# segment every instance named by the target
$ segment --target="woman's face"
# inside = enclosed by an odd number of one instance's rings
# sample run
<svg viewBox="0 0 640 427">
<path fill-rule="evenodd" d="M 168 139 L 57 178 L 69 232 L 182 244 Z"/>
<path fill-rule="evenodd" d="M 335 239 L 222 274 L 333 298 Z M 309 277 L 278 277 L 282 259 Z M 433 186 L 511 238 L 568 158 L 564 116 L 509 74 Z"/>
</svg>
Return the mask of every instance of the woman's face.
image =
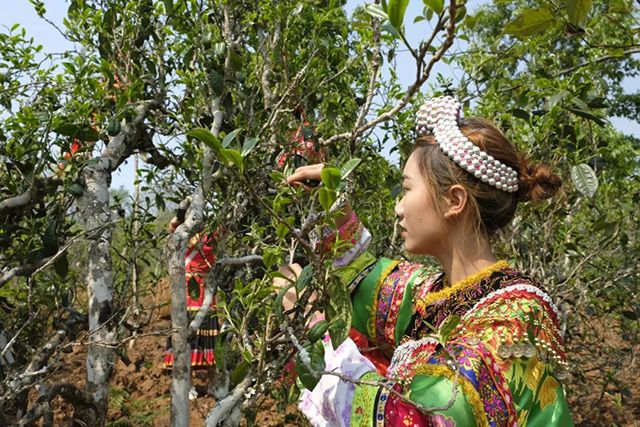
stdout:
<svg viewBox="0 0 640 427">
<path fill-rule="evenodd" d="M 401 235 L 405 238 L 405 247 L 408 252 L 418 254 L 436 255 L 444 244 L 447 224 L 443 215 L 439 213 L 432 199 L 432 192 L 426 181 L 420 173 L 416 151 L 409 157 L 403 173 L 403 185 L 404 191 L 402 199 L 396 204 L 395 213 L 401 218 L 400 225 L 404 230 Z"/>
</svg>

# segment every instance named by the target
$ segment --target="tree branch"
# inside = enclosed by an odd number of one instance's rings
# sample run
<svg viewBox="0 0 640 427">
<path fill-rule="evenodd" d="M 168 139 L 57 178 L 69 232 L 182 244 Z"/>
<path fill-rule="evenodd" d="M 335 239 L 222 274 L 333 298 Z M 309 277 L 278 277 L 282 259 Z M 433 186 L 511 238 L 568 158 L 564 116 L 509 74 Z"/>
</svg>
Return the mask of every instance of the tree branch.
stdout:
<svg viewBox="0 0 640 427">
<path fill-rule="evenodd" d="M 253 379 L 250 373 L 245 379 L 236 386 L 230 394 L 216 405 L 207 416 L 206 421 L 206 427 L 217 427 L 220 422 L 226 419 L 235 407 L 237 407 L 238 403 L 252 383 Z"/>
<path fill-rule="evenodd" d="M 10 214 L 21 209 L 29 206 L 37 200 L 38 193 L 36 185 L 32 185 L 29 189 L 22 194 L 18 196 L 11 197 L 1 201 L 0 204 L 0 215 Z"/>
<path fill-rule="evenodd" d="M 370 109 L 375 92 L 377 80 L 379 75 L 380 65 L 380 45 L 381 41 L 380 22 L 378 18 L 372 18 L 373 32 L 373 54 L 370 75 L 370 81 L 368 90 L 365 101 L 361 109 L 358 117 L 352 131 L 352 134 L 356 135 L 356 131 L 363 123 Z M 354 137 L 352 141 L 356 141 Z"/>
<path fill-rule="evenodd" d="M 640 53 L 640 47 L 635 47 L 623 51 L 623 56 L 606 55 L 598 58 L 594 60 L 585 61 L 575 66 L 564 69 L 559 72 L 557 76 L 561 76 L 572 72 L 589 65 L 596 63 L 601 63 L 606 62 L 610 60 L 620 60 L 625 59 L 626 56 L 632 55 L 636 53 Z"/>
<path fill-rule="evenodd" d="M 447 28 L 447 37 L 435 55 L 432 56 L 423 73 L 409 88 L 401 100 L 390 110 L 378 116 L 378 117 L 363 125 L 354 131 L 335 135 L 325 140 L 321 139 L 320 144 L 324 146 L 329 146 L 340 140 L 357 138 L 365 132 L 380 123 L 391 119 L 406 106 L 409 101 L 413 96 L 421 87 L 428 78 L 434 65 L 438 62 L 452 45 L 455 38 L 455 18 L 457 7 L 456 0 L 451 0 L 449 8 L 449 18 Z"/>
</svg>

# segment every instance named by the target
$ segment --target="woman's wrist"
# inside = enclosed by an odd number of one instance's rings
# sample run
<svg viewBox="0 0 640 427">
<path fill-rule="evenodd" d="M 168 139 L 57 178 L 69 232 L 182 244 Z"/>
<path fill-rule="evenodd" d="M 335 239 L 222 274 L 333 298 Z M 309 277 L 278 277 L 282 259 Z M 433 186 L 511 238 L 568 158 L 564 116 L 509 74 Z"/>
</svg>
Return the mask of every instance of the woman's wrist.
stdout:
<svg viewBox="0 0 640 427">
<path fill-rule="evenodd" d="M 343 215 L 335 219 L 334 222 L 336 226 L 337 229 L 339 229 L 345 225 L 351 218 L 353 216 L 353 212 L 352 207 L 349 201 L 347 201 L 343 210 Z"/>
</svg>

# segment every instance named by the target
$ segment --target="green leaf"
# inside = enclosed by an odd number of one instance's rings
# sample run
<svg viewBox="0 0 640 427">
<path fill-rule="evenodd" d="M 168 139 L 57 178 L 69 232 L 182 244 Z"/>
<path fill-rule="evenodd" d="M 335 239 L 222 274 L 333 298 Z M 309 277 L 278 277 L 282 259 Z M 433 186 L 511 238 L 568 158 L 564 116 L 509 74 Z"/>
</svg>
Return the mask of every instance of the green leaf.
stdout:
<svg viewBox="0 0 640 427">
<path fill-rule="evenodd" d="M 324 348 L 321 342 L 318 341 L 314 343 L 305 345 L 305 349 L 308 353 L 310 360 L 310 366 L 315 371 L 323 371 L 326 367 L 324 359 Z M 299 355 L 296 361 L 296 372 L 301 382 L 307 389 L 312 390 L 317 384 L 319 380 L 314 374 L 310 372 L 301 359 Z"/>
<path fill-rule="evenodd" d="M 540 33 L 549 28 L 555 23 L 556 18 L 550 10 L 545 8 L 539 9 L 528 9 L 524 11 L 513 21 L 507 24 L 504 29 L 504 32 L 519 38 L 530 36 Z"/>
<path fill-rule="evenodd" d="M 428 8 L 432 10 L 437 14 L 439 15 L 442 11 L 444 6 L 444 0 L 423 0 L 424 5 Z"/>
<path fill-rule="evenodd" d="M 365 7 L 365 11 L 371 15 L 372 17 L 377 18 L 383 20 L 388 20 L 389 18 L 387 14 L 382 8 L 380 5 L 374 4 L 367 4 Z"/>
<path fill-rule="evenodd" d="M 219 96 L 222 94 L 224 87 L 224 82 L 222 77 L 217 71 L 213 70 L 212 70 L 210 74 L 210 79 L 211 87 L 215 95 Z"/>
<path fill-rule="evenodd" d="M 592 4 L 592 0 L 566 0 L 567 9 L 567 13 L 570 21 L 574 26 L 579 27 L 581 26 L 587 17 L 587 16 Z"/>
<path fill-rule="evenodd" d="M 527 111 L 517 108 L 515 108 L 511 110 L 511 114 L 515 117 L 519 118 L 528 122 L 530 119 L 530 115 Z"/>
<path fill-rule="evenodd" d="M 281 289 L 275 300 L 275 312 L 278 317 L 282 318 L 283 316 L 283 301 L 284 297 L 288 290 L 292 288 L 294 285 L 294 283 L 289 283 L 288 285 Z"/>
<path fill-rule="evenodd" d="M 299 294 L 301 292 L 308 286 L 312 279 L 314 274 L 314 269 L 312 264 L 307 264 L 303 269 L 298 278 L 295 285 L 296 286 L 296 290 Z"/>
<path fill-rule="evenodd" d="M 607 215 L 605 214 L 598 217 L 591 225 L 590 223 L 589 229 L 593 232 L 597 232 L 608 228 L 613 224 L 607 221 Z"/>
<path fill-rule="evenodd" d="M 325 306 L 325 313 L 326 317 L 329 322 L 328 330 L 333 348 L 336 349 L 348 338 L 352 315 L 352 308 L 349 294 L 345 287 L 333 285 L 329 287 L 329 292 L 330 300 L 329 304 Z"/>
<path fill-rule="evenodd" d="M 120 121 L 114 118 L 110 119 L 109 119 L 107 127 L 107 132 L 109 136 L 117 136 L 121 129 L 121 126 Z"/>
<path fill-rule="evenodd" d="M 230 64 L 232 69 L 236 72 L 240 71 L 242 69 L 243 61 L 241 56 L 232 50 L 229 53 Z"/>
<path fill-rule="evenodd" d="M 578 108 L 568 108 L 566 109 L 574 114 L 592 121 L 599 125 L 599 126 L 604 127 L 606 123 L 603 119 L 599 117 L 588 111 L 583 110 Z"/>
<path fill-rule="evenodd" d="M 595 194 L 598 187 L 598 179 L 593 169 L 586 164 L 580 164 L 572 167 L 571 170 L 571 178 L 578 191 L 585 197 L 592 198 Z"/>
<path fill-rule="evenodd" d="M 458 8 L 456 12 L 455 21 L 455 23 L 458 23 L 462 21 L 467 15 L 467 10 L 466 6 L 462 5 L 464 6 Z"/>
<path fill-rule="evenodd" d="M 389 20 L 394 27 L 399 30 L 402 28 L 403 24 L 404 17 L 409 1 L 410 0 L 389 0 L 387 6 L 387 12 Z"/>
<path fill-rule="evenodd" d="M 200 298 L 201 290 L 200 284 L 198 282 L 195 277 L 192 276 L 187 283 L 187 288 L 189 296 L 192 300 L 196 301 Z"/>
<path fill-rule="evenodd" d="M 52 256 L 56 254 L 58 250 L 59 246 L 58 238 L 56 230 L 57 229 L 57 225 L 55 221 L 50 221 L 42 236 L 43 252 L 46 257 Z"/>
<path fill-rule="evenodd" d="M 248 372 L 250 365 L 246 360 L 242 360 L 242 362 L 235 367 L 231 373 L 229 378 L 232 385 L 240 383 L 245 377 Z"/>
<path fill-rule="evenodd" d="M 222 148 L 219 153 L 222 157 L 228 163 L 232 163 L 238 167 L 242 173 L 244 169 L 243 158 L 238 150 Z"/>
<path fill-rule="evenodd" d="M 326 318 L 329 322 L 329 333 L 334 350 L 348 338 L 352 317 L 352 312 L 351 295 L 346 285 L 334 276 L 330 282 L 327 291 L 329 298 L 329 302 L 325 307 L 325 314 Z"/>
<path fill-rule="evenodd" d="M 76 182 L 73 182 L 67 189 L 68 192 L 72 195 L 78 197 L 82 196 L 84 189 L 82 185 Z"/>
<path fill-rule="evenodd" d="M 54 132 L 58 134 L 71 137 L 74 137 L 78 131 L 78 127 L 70 123 L 65 123 L 53 129 L 53 133 Z"/>
<path fill-rule="evenodd" d="M 241 128 L 239 128 L 234 130 L 225 136 L 222 142 L 222 147 L 227 148 L 233 141 L 237 135 L 241 130 Z"/>
<path fill-rule="evenodd" d="M 396 27 L 392 25 L 390 21 L 386 21 L 381 25 L 381 29 L 385 30 L 391 34 L 396 38 L 400 40 L 402 39 L 402 36 L 399 31 Z"/>
<path fill-rule="evenodd" d="M 270 268 L 277 263 L 279 256 L 279 249 L 267 248 L 263 250 L 263 264 L 268 268 Z"/>
<path fill-rule="evenodd" d="M 54 263 L 54 269 L 57 275 L 62 279 L 63 279 L 67 276 L 69 269 L 69 265 L 68 260 L 66 252 L 65 254 L 58 258 Z"/>
<path fill-rule="evenodd" d="M 251 138 L 245 142 L 242 148 L 241 153 L 242 157 L 246 157 L 255 147 L 258 141 L 258 139 L 254 137 L 255 138 Z"/>
<path fill-rule="evenodd" d="M 330 324 L 325 320 L 318 321 L 308 332 L 307 335 L 309 342 L 313 343 L 323 338 Z"/>
<path fill-rule="evenodd" d="M 276 229 L 276 233 L 277 237 L 282 238 L 286 237 L 290 230 L 289 229 L 284 223 L 280 222 L 277 226 Z M 286 222 L 292 227 L 295 223 L 295 217 L 292 216 L 285 219 Z"/>
<path fill-rule="evenodd" d="M 65 123 L 53 129 L 53 132 L 62 135 L 78 139 L 84 141 L 95 141 L 99 139 L 99 133 L 94 129 L 87 125 L 76 126 L 76 125 L 69 123 Z"/>
<path fill-rule="evenodd" d="M 350 160 L 346 163 L 340 168 L 341 179 L 343 180 L 360 164 L 361 160 L 362 159 L 356 158 Z"/>
<path fill-rule="evenodd" d="M 321 177 L 322 181 L 327 189 L 332 190 L 336 190 L 339 185 L 341 181 L 341 171 L 334 167 L 324 167 L 321 173 Z"/>
<path fill-rule="evenodd" d="M 202 142 L 210 148 L 215 152 L 219 152 L 222 148 L 222 144 L 220 142 L 218 137 L 208 130 L 203 128 L 198 128 L 188 132 L 187 136 L 195 138 Z"/>
<path fill-rule="evenodd" d="M 82 141 L 97 141 L 100 137 L 100 136 L 99 132 L 92 128 L 88 126 L 85 126 L 81 128 L 76 136 L 76 138 Z"/>
<path fill-rule="evenodd" d="M 450 315 L 441 325 L 438 331 L 438 336 L 439 334 L 441 340 L 441 344 L 447 342 L 451 334 L 457 327 L 461 320 L 460 316 L 454 315 Z"/>
<path fill-rule="evenodd" d="M 329 211 L 331 207 L 335 201 L 337 197 L 336 192 L 323 187 L 319 189 L 319 199 L 321 205 L 325 211 Z"/>
<path fill-rule="evenodd" d="M 217 368 L 222 369 L 226 369 L 228 342 L 227 336 L 233 329 L 229 329 L 221 332 L 215 336 L 214 349 L 214 358 L 216 362 Z"/>
<path fill-rule="evenodd" d="M 288 234 L 289 232 L 289 228 L 283 223 L 279 223 L 276 228 L 276 236 L 281 239 L 285 238 Z"/>
<path fill-rule="evenodd" d="M 280 184 L 284 182 L 286 178 L 284 174 L 282 172 L 278 171 L 273 171 L 270 175 L 271 179 L 278 184 Z"/>
</svg>

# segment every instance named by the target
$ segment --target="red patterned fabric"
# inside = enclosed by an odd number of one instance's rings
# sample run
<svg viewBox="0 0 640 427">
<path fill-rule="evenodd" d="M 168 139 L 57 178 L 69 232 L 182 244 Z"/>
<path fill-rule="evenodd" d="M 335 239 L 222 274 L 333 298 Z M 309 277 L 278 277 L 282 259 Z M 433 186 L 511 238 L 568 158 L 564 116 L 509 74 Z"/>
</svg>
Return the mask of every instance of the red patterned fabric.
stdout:
<svg viewBox="0 0 640 427">
<path fill-rule="evenodd" d="M 370 360 L 376 368 L 377 372 L 381 375 L 386 376 L 387 371 L 390 361 L 383 353 L 383 352 L 377 349 L 369 350 L 373 345 L 366 336 L 355 329 L 351 328 L 349 336 L 354 342 L 358 348 L 366 358 Z M 362 351 L 366 349 L 368 351 Z"/>
<path fill-rule="evenodd" d="M 386 427 L 420 427 L 443 426 L 448 426 L 448 424 L 440 423 L 440 419 L 445 417 L 435 414 L 428 418 L 411 404 L 403 401 L 397 396 L 382 388 L 378 402 L 378 406 L 383 408 L 379 408 L 375 413 L 377 425 L 383 425 Z M 396 392 L 402 394 L 402 388 L 396 383 L 393 388 Z M 455 423 L 450 426 L 455 427 Z M 384 424 L 381 423 L 383 418 Z"/>
<path fill-rule="evenodd" d="M 204 279 L 214 263 L 215 259 L 213 251 L 213 247 L 215 240 L 214 236 L 208 235 L 199 235 L 193 237 L 188 246 L 185 256 L 185 266 L 187 290 L 187 306 L 188 310 L 198 310 L 202 305 L 204 293 L 203 285 Z M 193 300 L 190 296 L 188 290 L 188 283 L 191 277 L 195 278 L 200 286 L 199 299 Z M 215 306 L 215 297 L 212 303 L 211 307 Z"/>
</svg>

